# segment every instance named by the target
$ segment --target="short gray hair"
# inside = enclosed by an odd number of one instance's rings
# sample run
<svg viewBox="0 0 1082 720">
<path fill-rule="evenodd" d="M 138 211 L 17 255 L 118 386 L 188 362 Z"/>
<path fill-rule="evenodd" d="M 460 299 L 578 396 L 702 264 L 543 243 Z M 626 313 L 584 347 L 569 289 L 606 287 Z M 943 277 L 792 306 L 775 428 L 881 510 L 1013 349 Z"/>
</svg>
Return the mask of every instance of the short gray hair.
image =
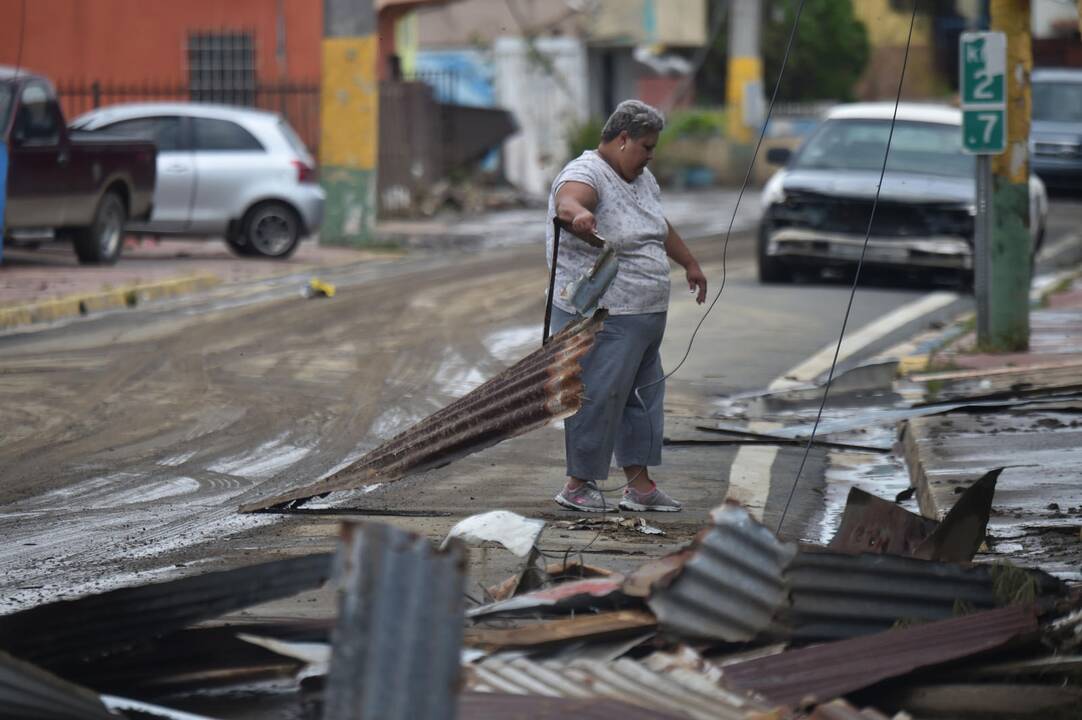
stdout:
<svg viewBox="0 0 1082 720">
<path fill-rule="evenodd" d="M 618 105 L 606 122 L 602 130 L 601 138 L 603 142 L 608 142 L 614 139 L 623 131 L 627 131 L 631 138 L 636 139 L 649 133 L 656 132 L 660 133 L 666 123 L 660 111 L 649 105 L 637 100 L 625 100 Z"/>
</svg>

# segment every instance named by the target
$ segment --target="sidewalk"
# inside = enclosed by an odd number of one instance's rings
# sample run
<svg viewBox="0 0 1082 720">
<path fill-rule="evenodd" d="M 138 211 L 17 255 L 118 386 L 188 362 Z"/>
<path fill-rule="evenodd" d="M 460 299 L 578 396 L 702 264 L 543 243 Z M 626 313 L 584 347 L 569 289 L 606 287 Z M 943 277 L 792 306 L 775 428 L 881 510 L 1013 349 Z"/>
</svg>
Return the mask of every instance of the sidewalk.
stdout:
<svg viewBox="0 0 1082 720">
<path fill-rule="evenodd" d="M 50 243 L 37 249 L 5 248 L 0 273 L 0 330 L 41 322 L 48 322 L 104 311 L 132 307 L 144 302 L 200 292 L 225 283 L 237 283 L 331 267 L 336 267 L 387 256 L 389 251 L 323 246 L 313 241 L 305 241 L 291 258 L 286 261 L 239 257 L 233 254 L 221 240 L 146 240 L 140 244 L 129 239 L 120 261 L 115 266 L 81 266 L 67 243 Z"/>
<path fill-rule="evenodd" d="M 329 267 L 339 267 L 410 250 L 481 249 L 535 244 L 540 248 L 544 241 L 546 210 L 542 207 L 490 211 L 471 215 L 449 215 L 417 220 L 388 220 L 378 223 L 374 248 L 366 249 L 320 245 L 318 240 L 303 241 L 289 261 L 234 256 L 222 240 L 145 240 L 137 245 L 130 237 L 120 260 L 116 266 L 80 266 L 68 243 L 47 243 L 36 249 L 5 247 L 0 265 L 0 331 L 40 322 L 48 322 L 137 305 L 143 302 L 201 292 L 222 284 L 244 282 Z M 688 240 L 725 233 L 737 196 L 735 189 L 713 188 L 705 190 L 663 193 L 663 204 L 670 220 Z M 756 189 L 746 190 L 733 230 L 748 228 L 756 222 L 760 211 Z"/>
<path fill-rule="evenodd" d="M 974 334 L 966 322 L 944 333 L 958 338 L 932 355 L 929 371 L 911 374 L 906 378 L 924 394 L 925 402 L 956 402 L 966 406 L 942 414 L 911 419 L 902 426 L 902 441 L 912 483 L 917 489 L 921 511 L 926 517 L 943 518 L 963 489 L 991 468 L 1006 467 L 998 481 L 986 546 L 988 556 L 1043 568 L 1065 579 L 1082 580 L 1082 325 L 1082 278 L 1074 277 L 1050 293 L 1031 312 L 1031 349 L 1026 353 L 993 354 L 976 352 Z"/>
</svg>

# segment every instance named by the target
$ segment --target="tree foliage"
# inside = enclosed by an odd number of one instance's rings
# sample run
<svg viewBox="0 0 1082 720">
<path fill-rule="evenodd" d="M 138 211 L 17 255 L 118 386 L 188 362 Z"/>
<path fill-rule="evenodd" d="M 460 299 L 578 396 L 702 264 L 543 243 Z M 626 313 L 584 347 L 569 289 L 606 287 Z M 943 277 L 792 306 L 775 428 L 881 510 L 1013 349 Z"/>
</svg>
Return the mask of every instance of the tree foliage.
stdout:
<svg viewBox="0 0 1082 720">
<path fill-rule="evenodd" d="M 802 11 L 800 23 L 778 95 L 779 101 L 826 100 L 846 101 L 853 99 L 853 90 L 867 64 L 870 52 L 867 30 L 854 13 L 852 0 L 809 0 Z M 780 70 L 797 3 L 792 0 L 764 0 L 761 45 L 764 63 L 764 92 L 769 97 Z M 724 103 L 728 45 L 728 30 L 727 26 L 716 38 L 698 77 L 697 92 L 700 101 Z M 721 9 L 716 3 L 710 10 L 718 13 Z"/>
<path fill-rule="evenodd" d="M 787 101 L 810 100 L 852 100 L 854 88 L 868 61 L 870 51 L 866 27 L 855 17 L 851 0 L 830 0 L 826 2 L 813 0 L 805 5 L 778 95 L 779 99 Z M 795 3 L 774 1 L 766 3 L 762 41 L 764 60 L 764 87 L 772 89 L 782 65 L 785 48 L 795 15 Z"/>
</svg>

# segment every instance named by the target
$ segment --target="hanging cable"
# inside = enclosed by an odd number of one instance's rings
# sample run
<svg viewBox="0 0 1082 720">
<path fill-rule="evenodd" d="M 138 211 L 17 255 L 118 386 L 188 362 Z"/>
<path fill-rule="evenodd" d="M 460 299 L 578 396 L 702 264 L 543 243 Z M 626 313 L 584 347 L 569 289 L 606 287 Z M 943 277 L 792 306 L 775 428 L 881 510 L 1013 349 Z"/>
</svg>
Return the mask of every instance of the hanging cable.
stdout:
<svg viewBox="0 0 1082 720">
<path fill-rule="evenodd" d="M 832 383 L 841 347 L 850 315 L 872 229 L 887 165 L 901 97 L 917 10 L 918 0 L 914 0 L 905 50 L 886 147 L 880 173 L 866 230 L 866 234 L 853 280 L 847 305 L 823 394 L 811 432 L 775 532 L 779 534 L 812 447 Z"/>
</svg>

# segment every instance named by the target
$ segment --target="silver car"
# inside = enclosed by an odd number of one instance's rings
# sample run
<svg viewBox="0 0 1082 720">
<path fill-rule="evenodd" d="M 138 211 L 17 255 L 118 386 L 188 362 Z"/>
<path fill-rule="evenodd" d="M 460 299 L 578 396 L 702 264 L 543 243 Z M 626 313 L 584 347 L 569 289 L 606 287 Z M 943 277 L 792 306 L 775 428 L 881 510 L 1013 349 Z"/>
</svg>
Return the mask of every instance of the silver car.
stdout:
<svg viewBox="0 0 1082 720">
<path fill-rule="evenodd" d="M 129 232 L 160 235 L 223 237 L 236 253 L 284 259 L 292 254 L 301 239 L 319 230 L 323 217 L 325 194 L 317 181 L 313 158 L 287 122 L 275 113 L 234 107 L 191 103 L 113 105 L 87 113 L 71 122 L 74 129 L 151 139 L 158 145 L 157 178 L 153 211 L 148 221 L 128 224 Z"/>
<path fill-rule="evenodd" d="M 896 116 L 888 163 L 864 257 L 866 264 L 898 271 L 948 272 L 967 286 L 972 280 L 976 192 L 974 156 L 962 153 L 960 109 L 925 104 L 860 103 L 835 107 L 816 131 L 794 155 L 779 147 L 768 151 L 768 162 L 785 165 L 764 185 L 758 247 L 759 279 L 766 283 L 792 281 L 795 270 L 854 267 L 861 256 L 892 120 Z M 1043 183 L 1031 173 L 1029 181 L 1031 248 L 1038 249 L 1045 229 L 1048 201 Z"/>
</svg>

